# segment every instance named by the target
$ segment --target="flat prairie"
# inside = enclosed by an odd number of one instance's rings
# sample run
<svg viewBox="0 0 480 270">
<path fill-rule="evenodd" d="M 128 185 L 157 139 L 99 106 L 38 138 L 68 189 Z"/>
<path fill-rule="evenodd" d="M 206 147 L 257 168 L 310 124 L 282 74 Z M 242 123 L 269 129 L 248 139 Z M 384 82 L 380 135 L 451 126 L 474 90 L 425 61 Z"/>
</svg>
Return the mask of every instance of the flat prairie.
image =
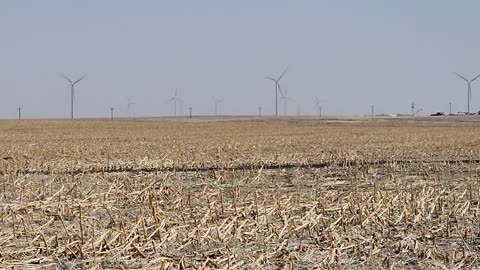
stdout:
<svg viewBox="0 0 480 270">
<path fill-rule="evenodd" d="M 158 118 L 130 120 L 42 120 L 0 121 L 0 269 L 458 269 L 480 268 L 480 116 L 449 117 L 347 118 L 286 117 Z"/>
</svg>

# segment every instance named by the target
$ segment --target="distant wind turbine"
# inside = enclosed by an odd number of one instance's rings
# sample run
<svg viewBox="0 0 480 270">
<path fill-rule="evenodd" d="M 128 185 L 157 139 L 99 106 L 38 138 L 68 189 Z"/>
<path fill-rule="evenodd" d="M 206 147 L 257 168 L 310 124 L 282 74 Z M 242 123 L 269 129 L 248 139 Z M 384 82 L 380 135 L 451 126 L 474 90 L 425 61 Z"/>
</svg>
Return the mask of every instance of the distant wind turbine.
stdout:
<svg viewBox="0 0 480 270">
<path fill-rule="evenodd" d="M 137 104 L 133 102 L 129 99 L 128 100 L 128 105 L 127 103 L 128 107 L 128 117 L 131 118 L 131 113 L 133 105 Z"/>
<path fill-rule="evenodd" d="M 472 95 L 471 90 L 471 83 L 476 80 L 476 79 L 480 77 L 480 75 L 479 75 L 474 78 L 470 80 L 469 80 L 466 78 L 457 73 L 453 73 L 456 75 L 467 82 L 467 113 L 470 114 L 470 104 Z"/>
<path fill-rule="evenodd" d="M 321 116 L 322 118 L 322 104 L 320 103 L 325 102 L 325 100 L 321 100 L 317 97 L 315 97 L 315 108 L 320 118 Z"/>
<path fill-rule="evenodd" d="M 66 79 L 69 83 L 71 87 L 71 118 L 73 121 L 74 117 L 74 101 L 75 93 L 74 88 L 75 84 L 76 84 L 85 78 L 88 75 L 85 75 L 79 79 L 75 81 L 72 80 L 66 76 L 67 75 L 62 74 L 62 77 Z"/>
<path fill-rule="evenodd" d="M 278 96 L 279 86 L 279 82 L 286 73 L 288 70 L 288 68 L 286 68 L 280 76 L 276 79 L 272 77 L 268 76 L 265 76 L 265 79 L 273 81 L 275 84 L 275 116 L 278 116 Z"/>
<path fill-rule="evenodd" d="M 178 96 L 178 91 L 179 90 L 175 89 L 174 96 L 167 102 L 173 102 L 174 106 L 174 112 L 173 114 L 175 118 L 177 115 L 177 101 L 181 101 L 181 100 Z"/>
<path fill-rule="evenodd" d="M 287 96 L 287 89 L 284 89 L 283 92 L 281 86 L 278 82 L 278 89 L 281 96 L 280 98 L 283 102 L 283 107 L 285 117 L 287 114 L 287 103 L 289 100 L 294 101 L 293 99 Z"/>
<path fill-rule="evenodd" d="M 415 109 L 416 105 L 413 101 L 411 105 L 412 112 L 412 116 L 415 116 L 422 111 L 424 110 L 421 108 L 420 108 L 416 110 Z"/>
<path fill-rule="evenodd" d="M 220 98 L 212 97 L 214 104 L 214 115 L 216 116 L 218 112 L 218 104 L 224 101 L 222 100 L 224 99 Z"/>
</svg>

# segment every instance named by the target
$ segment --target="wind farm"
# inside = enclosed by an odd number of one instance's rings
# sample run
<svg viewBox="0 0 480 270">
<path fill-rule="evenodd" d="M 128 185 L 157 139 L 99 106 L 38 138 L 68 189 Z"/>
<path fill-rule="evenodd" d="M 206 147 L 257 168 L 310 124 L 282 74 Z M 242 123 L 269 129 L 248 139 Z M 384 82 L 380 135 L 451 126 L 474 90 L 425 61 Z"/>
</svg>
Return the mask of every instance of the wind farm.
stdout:
<svg viewBox="0 0 480 270">
<path fill-rule="evenodd" d="M 103 1 L 6 1 L 0 5 L 0 23 L 2 27 L 0 89 L 0 269 L 373 269 L 480 269 L 480 122 L 478 37 L 475 33 L 480 1 L 460 4 L 446 1 L 277 1 L 273 4 L 262 1 L 192 1 L 187 4 L 174 1 Z"/>
<path fill-rule="evenodd" d="M 318 98 L 318 96 L 313 96 L 315 104 L 312 111 L 304 113 L 301 112 L 302 101 L 291 97 L 286 87 L 282 87 L 281 82 L 289 79 L 283 79 L 290 69 L 287 66 L 278 77 L 264 76 L 265 79 L 274 83 L 274 106 L 269 113 L 264 110 L 270 103 L 263 99 L 262 106 L 258 107 L 257 113 L 238 113 L 226 110 L 219 114 L 219 106 L 225 99 L 212 96 L 213 110 L 209 113 L 204 110 L 203 113 L 198 113 L 196 117 L 216 116 L 217 117 L 241 117 L 261 115 L 277 117 L 292 117 L 297 116 L 304 117 L 315 116 L 319 117 L 326 116 L 324 108 L 322 105 L 325 101 Z M 143 114 L 138 117 L 134 107 L 136 105 L 143 110 L 148 109 L 144 104 L 138 104 L 127 97 L 127 112 L 125 116 L 117 115 L 116 119 L 120 120 L 124 119 L 163 118 L 183 116 L 183 108 L 184 100 L 178 96 L 178 89 L 175 87 L 174 95 L 169 98 L 166 103 L 171 103 L 174 111 L 170 114 Z M 452 102 L 449 102 L 448 114 L 441 111 L 431 111 L 424 116 L 450 116 L 477 115 L 477 113 L 471 112 L 472 102 L 472 83 L 480 77 L 479 75 L 469 79 L 455 72 L 455 75 L 466 82 L 467 86 L 467 98 L 466 109 L 456 112 L 452 112 Z M 333 117 L 342 118 L 365 116 L 395 117 L 420 116 L 424 112 L 424 108 L 416 108 L 415 102 L 411 102 L 411 113 L 400 110 L 398 111 L 385 111 L 374 115 L 372 107 L 371 114 L 345 114 L 340 111 L 329 116 Z M 70 86 L 70 119 L 74 121 L 75 115 L 75 86 L 88 76 L 84 75 L 75 81 L 63 74 L 61 76 L 67 81 Z M 297 107 L 297 114 L 288 113 L 289 102 L 295 103 Z M 186 96 L 187 99 L 196 101 L 197 105 L 202 106 L 201 100 Z M 21 111 L 24 108 L 17 108 L 18 114 L 18 120 L 22 120 Z M 143 95 L 142 100 L 154 100 L 149 95 Z M 193 118 L 192 111 L 192 107 L 189 106 L 188 118 Z M 282 105 L 283 113 L 279 115 L 279 102 Z M 293 92 L 304 96 L 303 90 Z M 113 107 L 111 107 L 110 119 L 113 119 Z M 102 117 L 87 117 L 91 119 L 100 118 Z M 203 101 L 203 107 L 209 102 Z M 163 104 L 158 108 L 164 108 Z M 228 95 L 228 91 L 223 93 Z M 262 111 L 258 108 L 262 107 Z"/>
</svg>

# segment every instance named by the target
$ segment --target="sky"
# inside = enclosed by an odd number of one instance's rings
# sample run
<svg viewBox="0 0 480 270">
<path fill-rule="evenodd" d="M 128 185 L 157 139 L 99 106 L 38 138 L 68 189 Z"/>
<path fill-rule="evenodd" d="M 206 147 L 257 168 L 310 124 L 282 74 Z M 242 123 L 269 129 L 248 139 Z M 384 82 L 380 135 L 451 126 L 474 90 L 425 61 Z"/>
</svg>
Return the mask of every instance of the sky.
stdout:
<svg viewBox="0 0 480 270">
<path fill-rule="evenodd" d="M 480 74 L 480 37 L 478 33 L 480 1 L 418 0 L 389 1 L 379 0 L 300 0 L 296 1 L 276 0 L 232 0 L 172 1 L 150 0 L 135 1 L 119 0 L 44 0 L 5 0 L 0 2 L 0 118 L 15 118 L 19 106 L 25 118 L 67 118 L 70 114 L 70 88 L 62 73 L 74 79 L 87 75 L 75 88 L 75 113 L 77 117 L 108 117 L 113 106 L 117 116 L 128 116 L 128 101 L 134 102 L 132 116 L 168 116 L 173 114 L 174 104 L 168 102 L 178 88 L 178 115 L 186 115 L 190 106 L 194 115 L 212 115 L 214 111 L 213 97 L 224 100 L 218 104 L 218 113 L 225 115 L 256 115 L 261 105 L 264 115 L 275 114 L 275 84 L 264 76 L 279 76 L 287 66 L 289 70 L 279 83 L 289 96 L 287 114 L 315 115 L 315 97 L 321 100 L 323 115 L 365 115 L 370 113 L 371 104 L 375 106 L 375 113 L 410 113 L 412 101 L 425 114 L 441 111 L 448 112 L 450 101 L 454 112 L 467 110 L 467 84 L 452 73 L 457 72 L 470 79 Z M 472 84 L 472 111 L 480 111 L 480 79 Z M 279 99 L 279 115 L 284 113 L 283 105 Z"/>
</svg>

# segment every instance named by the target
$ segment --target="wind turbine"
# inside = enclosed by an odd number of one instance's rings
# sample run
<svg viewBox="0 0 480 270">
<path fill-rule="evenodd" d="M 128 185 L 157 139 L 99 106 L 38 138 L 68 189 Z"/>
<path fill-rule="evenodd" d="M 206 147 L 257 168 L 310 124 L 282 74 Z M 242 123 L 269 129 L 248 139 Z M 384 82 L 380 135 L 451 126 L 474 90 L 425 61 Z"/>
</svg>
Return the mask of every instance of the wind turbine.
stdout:
<svg viewBox="0 0 480 270">
<path fill-rule="evenodd" d="M 284 114 L 286 117 L 287 113 L 287 101 L 290 100 L 294 101 L 294 100 L 288 97 L 287 94 L 287 90 L 286 88 L 283 92 L 279 82 L 278 84 L 278 89 L 281 96 L 280 99 L 283 100 Z"/>
<path fill-rule="evenodd" d="M 272 77 L 268 76 L 265 76 L 265 79 L 273 81 L 275 84 L 275 116 L 278 116 L 278 96 L 279 82 L 286 73 L 288 71 L 288 67 L 287 67 L 280 76 L 276 79 Z"/>
<path fill-rule="evenodd" d="M 415 116 L 422 111 L 424 110 L 421 108 L 420 108 L 417 110 L 415 110 L 415 107 L 416 105 L 413 101 L 411 105 L 412 112 L 412 116 Z"/>
<path fill-rule="evenodd" d="M 127 103 L 128 107 L 128 117 L 131 118 L 131 110 L 133 106 L 133 105 L 137 104 L 133 102 L 129 99 L 128 100 L 128 105 Z"/>
<path fill-rule="evenodd" d="M 176 88 L 175 91 L 174 96 L 167 102 L 172 102 L 173 100 L 174 106 L 174 117 L 178 116 L 177 115 L 177 101 L 182 101 L 180 100 L 182 99 L 178 98 L 178 91 Z"/>
<path fill-rule="evenodd" d="M 74 117 L 74 98 L 75 94 L 74 89 L 75 84 L 76 84 L 85 78 L 88 75 L 85 75 L 79 79 L 75 81 L 73 81 L 64 74 L 62 74 L 62 77 L 66 79 L 69 83 L 71 87 L 71 118 L 73 121 Z"/>
<path fill-rule="evenodd" d="M 318 113 L 319 117 L 322 117 L 322 107 L 321 103 L 324 102 L 325 102 L 325 100 L 321 100 L 317 97 L 315 97 L 315 107 Z"/>
<path fill-rule="evenodd" d="M 457 73 L 453 73 L 456 75 L 467 82 L 467 114 L 470 114 L 470 102 L 472 94 L 471 93 L 471 83 L 476 80 L 476 79 L 480 77 L 480 75 L 479 75 L 474 78 L 470 80 L 469 80 L 466 78 Z"/>
<path fill-rule="evenodd" d="M 218 110 L 218 104 L 224 101 L 222 100 L 224 99 L 220 98 L 212 97 L 214 104 L 214 114 L 216 117 Z"/>
</svg>

